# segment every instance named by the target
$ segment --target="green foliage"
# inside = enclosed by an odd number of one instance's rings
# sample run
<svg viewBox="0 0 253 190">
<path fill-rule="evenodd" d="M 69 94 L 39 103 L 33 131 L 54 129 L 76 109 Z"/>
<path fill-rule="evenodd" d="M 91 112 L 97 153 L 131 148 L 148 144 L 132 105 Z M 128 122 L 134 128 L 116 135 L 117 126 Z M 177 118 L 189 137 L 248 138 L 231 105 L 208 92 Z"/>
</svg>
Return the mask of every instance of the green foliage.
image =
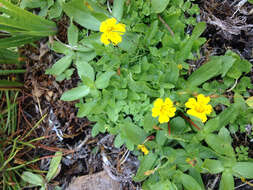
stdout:
<svg viewBox="0 0 253 190">
<path fill-rule="evenodd" d="M 0 31 L 4 31 L 0 40 L 0 48 L 4 48 L 15 47 L 28 43 L 30 43 L 42 37 L 56 34 L 57 31 L 56 24 L 53 22 L 40 17 L 20 8 L 12 4 L 6 0 L 0 0 L 1 5 L 0 10 L 3 14 L 1 14 L 0 19 Z"/>
<path fill-rule="evenodd" d="M 22 173 L 21 177 L 22 179 L 23 180 L 28 183 L 35 187 L 38 186 L 42 187 L 39 189 L 41 190 L 45 190 L 47 189 L 47 185 L 59 172 L 61 159 L 62 157 L 62 153 L 60 152 L 56 152 L 54 157 L 52 159 L 50 163 L 49 169 L 45 178 L 45 180 L 41 175 L 26 171 Z"/>
<path fill-rule="evenodd" d="M 19 92 L 11 91 L 0 91 L 0 98 L 2 101 L 0 108 L 0 158 L 0 189 L 7 190 L 18 190 L 23 188 L 23 182 L 19 180 L 22 172 L 25 170 L 27 165 L 36 162 L 40 159 L 35 159 L 28 161 L 24 161 L 20 164 L 17 164 L 16 161 L 19 158 L 18 153 L 22 151 L 28 151 L 36 147 L 31 143 L 44 138 L 42 137 L 30 140 L 29 137 L 31 130 L 25 136 L 18 133 L 17 128 L 18 104 L 17 99 Z M 34 182 L 39 182 L 40 178 L 36 178 Z M 43 120 L 41 120 L 36 124 L 38 125 Z"/>
<path fill-rule="evenodd" d="M 63 10 L 70 18 L 70 23 L 68 29 L 68 45 L 57 41 L 52 44 L 51 49 L 64 56 L 47 70 L 47 74 L 53 74 L 59 81 L 70 77 L 76 68 L 80 80 L 77 86 L 63 93 L 61 99 L 67 101 L 80 100 L 75 106 L 79 108 L 77 117 L 86 117 L 91 121 L 96 123 L 92 130 L 92 135 L 96 136 L 99 132 L 108 132 L 115 135 L 115 146 L 120 148 L 124 143 L 129 150 L 137 150 L 137 145 L 144 144 L 150 153 L 144 156 L 139 152 L 135 151 L 141 162 L 134 180 L 138 182 L 143 181 L 143 189 L 205 189 L 201 175 L 208 173 L 222 175 L 220 189 L 234 188 L 233 177 L 239 177 L 252 178 L 252 172 L 246 169 L 253 167 L 251 162 L 243 162 L 232 146 L 232 139 L 230 135 L 233 126 L 244 126 L 252 122 L 252 103 L 247 90 L 252 88 L 249 78 L 243 75 L 251 71 L 252 65 L 235 53 L 229 50 L 222 56 L 212 56 L 188 77 L 189 67 L 188 60 L 197 60 L 201 46 L 206 40 L 200 36 L 206 28 L 205 23 L 195 21 L 194 15 L 199 14 L 199 9 L 189 1 L 178 0 L 148 1 L 139 0 L 133 1 L 115 0 L 111 12 L 107 12 L 105 1 L 72 0 L 62 3 Z M 120 23 L 124 23 L 127 30 L 118 46 L 110 45 L 103 45 L 100 40 L 101 35 L 98 31 L 101 23 L 111 17 L 115 17 Z M 198 119 L 187 114 L 185 104 L 188 99 L 199 94 L 204 94 L 211 97 L 212 113 L 205 124 Z M 171 99 L 177 110 L 174 117 L 170 119 L 169 123 L 159 124 L 156 118 L 152 117 L 153 102 L 158 98 L 167 98 Z M 191 34 L 186 34 L 185 30 L 189 24 L 194 28 Z M 235 93 L 232 99 L 225 93 L 231 91 Z M 85 28 L 82 33 L 75 24 L 76 23 Z"/>
</svg>

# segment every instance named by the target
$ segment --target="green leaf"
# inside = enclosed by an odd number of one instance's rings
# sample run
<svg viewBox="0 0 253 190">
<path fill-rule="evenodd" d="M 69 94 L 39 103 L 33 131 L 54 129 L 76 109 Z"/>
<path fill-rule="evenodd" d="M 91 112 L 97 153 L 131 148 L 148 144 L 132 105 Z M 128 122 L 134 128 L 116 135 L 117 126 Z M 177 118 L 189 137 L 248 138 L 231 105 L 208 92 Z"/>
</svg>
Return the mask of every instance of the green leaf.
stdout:
<svg viewBox="0 0 253 190">
<path fill-rule="evenodd" d="M 106 72 L 102 74 L 99 76 L 98 77 L 95 82 L 95 84 L 98 89 L 102 89 L 108 87 L 110 79 L 116 72 L 114 71 L 106 71 Z"/>
<path fill-rule="evenodd" d="M 208 171 L 208 172 L 212 174 L 216 174 L 221 172 L 224 171 L 224 168 L 222 164 L 219 160 L 205 159 L 204 163 L 203 163 L 202 167 Z"/>
<path fill-rule="evenodd" d="M 99 31 L 100 23 L 100 22 L 96 17 L 91 14 L 92 8 L 91 10 L 86 6 L 85 5 L 85 1 L 81 0 L 73 0 L 68 3 L 64 3 L 63 6 L 62 4 L 64 12 L 71 18 L 79 24 L 84 27 L 91 30 Z"/>
<path fill-rule="evenodd" d="M 169 4 L 170 0 L 151 0 L 151 8 L 152 12 L 156 13 L 160 13 L 164 11 L 168 4 Z"/>
<path fill-rule="evenodd" d="M 152 153 L 147 154 L 149 155 L 144 156 L 141 160 L 140 165 L 137 172 L 135 177 L 133 179 L 134 181 L 139 182 L 140 182 L 146 179 L 148 176 L 144 174 L 146 171 L 151 170 L 151 169 L 153 166 L 157 158 L 157 155 Z"/>
<path fill-rule="evenodd" d="M 188 175 L 182 173 L 180 177 L 181 182 L 185 188 L 187 190 L 202 190 L 201 186 L 200 186 L 196 180 L 192 177 Z"/>
<path fill-rule="evenodd" d="M 11 36 L 13 37 L 1 38 L 0 41 L 0 48 L 5 48 L 16 47 L 26 44 L 39 40 L 41 37 L 25 35 L 19 34 L 20 35 Z"/>
<path fill-rule="evenodd" d="M 229 143 L 221 137 L 217 135 L 213 134 L 208 134 L 206 138 L 205 139 L 205 140 L 210 147 L 215 151 L 220 154 L 232 157 L 236 157 L 235 156 L 233 148 L 230 143 Z"/>
<path fill-rule="evenodd" d="M 222 174 L 221 181 L 220 180 L 219 190 L 233 190 L 234 188 L 234 179 L 230 171 L 225 170 Z"/>
<path fill-rule="evenodd" d="M 89 115 L 93 108 L 95 107 L 97 102 L 93 101 L 95 102 L 80 103 L 76 105 L 79 109 L 77 115 L 77 117 L 81 118 Z"/>
<path fill-rule="evenodd" d="M 48 74 L 56 75 L 56 76 L 61 74 L 67 69 L 68 69 L 72 62 L 72 55 L 67 55 L 65 56 L 59 60 L 49 69 L 47 69 L 45 73 Z"/>
<path fill-rule="evenodd" d="M 172 120 L 170 122 L 171 132 L 173 135 L 178 134 L 183 134 L 187 129 L 187 127 L 184 119 L 183 118 L 178 116 L 179 117 L 172 118 Z"/>
<path fill-rule="evenodd" d="M 55 153 L 55 157 L 53 157 L 50 164 L 48 174 L 47 172 L 46 178 L 47 182 L 51 182 L 49 181 L 54 178 L 58 171 L 59 165 L 61 161 L 62 157 L 62 153 L 58 151 L 58 152 Z"/>
<path fill-rule="evenodd" d="M 72 19 L 70 25 L 71 26 L 69 26 L 67 31 L 68 43 L 72 46 L 76 46 L 78 41 L 78 33 L 79 31 L 77 27 L 73 24 Z"/>
<path fill-rule="evenodd" d="M 188 84 L 194 86 L 198 86 L 208 80 L 220 74 L 222 70 L 222 59 L 221 59 L 218 57 L 212 57 L 212 59 L 210 61 L 203 65 L 199 68 L 193 73 L 192 73 L 188 79 Z"/>
<path fill-rule="evenodd" d="M 141 128 L 135 125 L 130 121 L 126 119 L 121 124 L 120 128 L 122 137 L 124 137 L 129 140 L 129 141 L 135 145 L 137 145 L 142 144 L 147 136 L 146 132 Z"/>
<path fill-rule="evenodd" d="M 146 45 L 150 45 L 151 44 L 151 40 L 157 35 L 158 29 L 158 20 L 155 20 L 155 21 L 151 23 L 151 25 L 146 33 L 144 40 Z"/>
<path fill-rule="evenodd" d="M 253 162 L 237 162 L 233 168 L 232 167 L 233 172 L 237 175 L 235 176 L 241 177 L 241 176 L 245 178 L 249 178 L 252 179 L 253 177 Z"/>
<path fill-rule="evenodd" d="M 56 41 L 55 40 L 51 46 L 51 49 L 56 52 L 59 53 L 67 55 L 70 55 L 74 53 L 66 46 L 66 44 Z"/>
<path fill-rule="evenodd" d="M 160 181 L 154 184 L 149 184 L 149 188 L 153 190 L 178 190 L 177 186 L 173 183 L 168 180 L 164 181 L 165 180 L 160 180 Z"/>
<path fill-rule="evenodd" d="M 190 168 L 189 171 L 189 175 L 193 177 L 200 185 L 202 189 L 206 189 L 205 188 L 201 175 L 199 171 L 196 167 L 192 167 L 194 168 Z"/>
<path fill-rule="evenodd" d="M 75 63 L 77 67 L 78 74 L 80 78 L 85 77 L 89 78 L 90 80 L 94 81 L 95 77 L 94 69 L 93 68 L 89 63 L 82 61 L 81 62 L 78 58 L 77 61 Z"/>
<path fill-rule="evenodd" d="M 118 134 L 115 139 L 114 141 L 114 145 L 116 148 L 120 148 L 124 143 L 124 139 L 121 138 L 120 134 Z"/>
<path fill-rule="evenodd" d="M 84 85 L 83 85 L 81 86 L 80 86 L 73 88 L 72 89 L 65 92 L 63 94 L 61 97 L 61 100 L 66 101 L 72 101 L 77 100 L 89 94 L 90 90 L 90 88 Z"/>
<path fill-rule="evenodd" d="M 45 182 L 42 176 L 37 174 L 33 174 L 35 173 L 25 171 L 25 172 L 22 173 L 21 177 L 22 179 L 30 184 L 37 186 L 44 186 Z"/>
<path fill-rule="evenodd" d="M 123 13 L 123 11 L 125 0 L 114 0 L 113 2 L 113 6 L 112 13 L 113 17 L 114 17 L 119 21 L 121 20 Z"/>
<path fill-rule="evenodd" d="M 253 96 L 249 97 L 246 101 L 246 104 L 251 108 L 253 108 Z"/>
<path fill-rule="evenodd" d="M 194 41 L 195 40 L 200 37 L 201 34 L 205 31 L 206 27 L 206 23 L 204 22 L 201 22 L 197 23 L 198 24 L 194 27 L 191 37 Z"/>
<path fill-rule="evenodd" d="M 152 118 L 151 112 L 148 112 L 144 118 L 144 125 L 143 127 L 146 132 L 148 132 L 152 130 L 153 130 L 153 125 L 154 127 L 157 123 L 157 119 L 153 117 Z"/>
<path fill-rule="evenodd" d="M 8 88 L 23 87 L 24 85 L 22 83 L 14 81 L 2 80 L 0 80 L 0 89 L 3 88 Z"/>
<path fill-rule="evenodd" d="M 48 13 L 48 17 L 51 21 L 51 19 L 60 17 L 62 12 L 62 7 L 60 3 L 60 0 L 57 0 L 51 8 L 49 9 Z"/>
</svg>

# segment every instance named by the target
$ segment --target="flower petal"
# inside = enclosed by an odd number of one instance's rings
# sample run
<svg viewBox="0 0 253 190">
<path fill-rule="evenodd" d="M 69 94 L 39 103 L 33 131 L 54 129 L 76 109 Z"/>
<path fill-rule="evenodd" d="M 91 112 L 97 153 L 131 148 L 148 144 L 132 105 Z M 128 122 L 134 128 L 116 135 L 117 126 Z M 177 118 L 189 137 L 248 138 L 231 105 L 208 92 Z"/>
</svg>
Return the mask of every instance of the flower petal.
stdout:
<svg viewBox="0 0 253 190">
<path fill-rule="evenodd" d="M 163 100 L 161 98 L 157 98 L 159 99 L 156 99 L 154 103 L 154 107 L 156 107 L 160 108 L 163 104 Z"/>
<path fill-rule="evenodd" d="M 156 107 L 155 107 L 153 108 L 152 109 L 152 117 L 156 117 L 160 115 L 160 109 Z"/>
<path fill-rule="evenodd" d="M 101 39 L 100 39 L 102 43 L 105 43 L 103 44 L 108 45 L 110 42 L 108 38 L 108 35 L 105 33 L 104 32 L 101 36 Z"/>
<path fill-rule="evenodd" d="M 122 37 L 120 36 L 118 32 L 110 32 L 108 35 L 111 42 L 115 45 L 116 45 L 122 41 Z"/>
<path fill-rule="evenodd" d="M 173 105 L 173 103 L 170 98 L 166 98 L 164 103 L 168 105 L 170 107 L 174 106 Z"/>
<path fill-rule="evenodd" d="M 113 31 L 118 32 L 122 35 L 123 34 L 126 32 L 125 25 L 126 24 L 117 23 L 119 24 L 117 24 L 113 27 Z"/>
<path fill-rule="evenodd" d="M 208 105 L 205 106 L 205 113 L 207 114 L 211 114 L 212 110 L 212 106 L 208 104 Z"/>
<path fill-rule="evenodd" d="M 210 100 L 210 97 L 209 96 L 205 97 L 203 94 L 199 94 L 197 97 L 197 100 L 199 103 L 208 104 Z"/>
<path fill-rule="evenodd" d="M 185 104 L 186 107 L 189 108 L 194 108 L 196 104 L 197 103 L 195 98 L 189 98 L 187 102 Z"/>
<path fill-rule="evenodd" d="M 159 117 L 158 121 L 161 123 L 165 123 L 169 121 L 169 119 L 168 115 L 163 114 L 162 113 Z"/>
</svg>

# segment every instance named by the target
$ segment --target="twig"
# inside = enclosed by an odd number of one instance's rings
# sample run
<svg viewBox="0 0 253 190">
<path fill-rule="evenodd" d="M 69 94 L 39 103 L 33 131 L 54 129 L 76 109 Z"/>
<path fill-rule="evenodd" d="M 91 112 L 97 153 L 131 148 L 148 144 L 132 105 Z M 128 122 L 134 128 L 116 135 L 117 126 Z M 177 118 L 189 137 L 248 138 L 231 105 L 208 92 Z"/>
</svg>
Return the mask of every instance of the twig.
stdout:
<svg viewBox="0 0 253 190">
<path fill-rule="evenodd" d="M 237 78 L 234 84 L 231 88 L 226 91 L 226 92 L 230 92 L 231 91 L 236 87 L 238 80 Z"/>
<path fill-rule="evenodd" d="M 248 181 L 234 188 L 237 189 L 241 187 L 249 184 L 250 182 L 250 184 L 253 183 L 253 180 L 249 181 Z"/>
<path fill-rule="evenodd" d="M 200 130 L 200 128 L 191 120 L 182 113 L 180 113 L 181 116 L 191 124 L 198 130 Z"/>
<path fill-rule="evenodd" d="M 168 132 L 170 136 L 171 134 L 171 128 L 169 122 L 168 123 Z"/>
<path fill-rule="evenodd" d="M 218 174 L 211 185 L 210 189 L 213 190 L 215 186 L 218 181 L 219 177 L 219 176 Z"/>
<path fill-rule="evenodd" d="M 174 33 L 167 23 L 164 21 L 160 15 L 158 15 L 159 20 L 163 23 L 172 36 L 174 36 Z"/>
<path fill-rule="evenodd" d="M 248 0 L 242 0 L 237 4 L 236 8 L 237 6 L 237 9 L 233 14 L 231 17 L 232 19 L 234 16 L 240 9 Z"/>
<path fill-rule="evenodd" d="M 110 7 L 109 1 L 107 0 L 107 7 L 109 12 L 112 13 L 112 11 Z"/>
</svg>

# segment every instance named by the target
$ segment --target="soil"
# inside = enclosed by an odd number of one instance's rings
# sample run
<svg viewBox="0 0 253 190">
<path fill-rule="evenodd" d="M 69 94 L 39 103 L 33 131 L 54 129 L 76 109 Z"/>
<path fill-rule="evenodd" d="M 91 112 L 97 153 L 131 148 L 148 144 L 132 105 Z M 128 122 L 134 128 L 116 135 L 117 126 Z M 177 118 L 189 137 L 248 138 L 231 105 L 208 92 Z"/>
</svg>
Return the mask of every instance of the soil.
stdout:
<svg viewBox="0 0 253 190">
<path fill-rule="evenodd" d="M 48 137 L 33 144 L 37 147 L 36 151 L 30 150 L 21 154 L 17 158 L 23 159 L 34 157 L 43 157 L 52 155 L 57 151 L 62 151 L 64 155 L 61 166 L 61 171 L 57 177 L 53 180 L 52 184 L 57 184 L 66 189 L 73 177 L 96 173 L 104 170 L 108 173 L 121 184 L 121 188 L 125 190 L 139 189 L 141 185 L 133 182 L 131 178 L 135 173 L 138 167 L 139 163 L 136 157 L 124 147 L 118 149 L 113 146 L 113 136 L 106 134 L 101 134 L 96 137 L 91 137 L 91 129 L 93 124 L 85 118 L 76 118 L 77 108 L 75 108 L 75 102 L 66 102 L 59 100 L 63 92 L 77 85 L 79 78 L 75 72 L 71 79 L 57 82 L 53 76 L 45 74 L 45 70 L 63 56 L 50 50 L 47 45 L 49 40 L 47 37 L 37 42 L 38 49 L 31 45 L 27 45 L 20 49 L 20 53 L 25 57 L 26 67 L 27 71 L 24 76 L 25 85 L 19 98 L 19 129 L 23 133 L 31 128 L 44 116 L 46 117 L 32 133 L 30 139 L 44 136 Z M 201 13 L 199 19 L 208 23 L 207 29 L 202 36 L 207 38 L 207 42 L 202 49 L 202 54 L 203 58 L 194 63 L 199 67 L 210 55 L 223 55 L 229 48 L 237 53 L 242 57 L 253 63 L 253 5 L 246 3 L 241 7 L 237 5 L 242 1 L 235 1 L 229 0 L 221 1 L 215 0 L 207 1 L 195 1 L 200 5 Z M 59 30 L 57 37 L 62 42 L 66 42 L 66 32 L 69 22 L 66 16 L 57 23 Z M 206 186 L 218 189 L 220 176 L 214 175 L 205 175 L 203 178 L 205 182 Z M 234 146 L 243 145 L 252 147 L 252 143 L 249 138 L 245 140 L 245 134 L 238 134 L 233 143 Z M 37 163 L 33 163 L 32 167 L 42 170 L 47 170 L 49 166 L 50 157 Z M 253 189 L 249 186 L 245 185 L 236 189 L 241 190 Z M 236 182 L 236 186 L 243 184 L 239 178 Z M 249 157 L 253 158 L 253 150 L 249 150 Z M 105 159 L 109 160 L 110 165 L 105 165 Z M 249 75 L 253 81 L 253 70 Z M 122 165 L 122 158 L 126 160 Z M 253 92 L 249 91 L 252 96 Z"/>
</svg>

